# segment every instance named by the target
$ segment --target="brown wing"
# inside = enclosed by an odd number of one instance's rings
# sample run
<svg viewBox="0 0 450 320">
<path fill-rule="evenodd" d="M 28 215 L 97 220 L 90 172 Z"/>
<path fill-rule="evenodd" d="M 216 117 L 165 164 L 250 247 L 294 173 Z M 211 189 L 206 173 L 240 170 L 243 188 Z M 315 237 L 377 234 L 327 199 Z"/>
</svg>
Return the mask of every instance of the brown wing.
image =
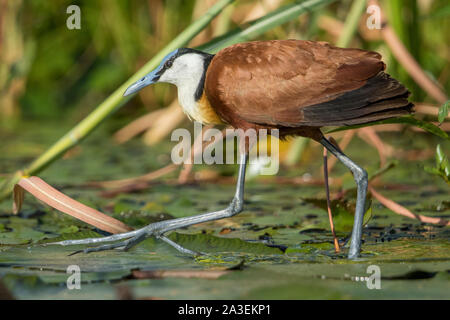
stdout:
<svg viewBox="0 0 450 320">
<path fill-rule="evenodd" d="M 223 119 L 232 124 L 241 120 L 253 123 L 284 126 L 315 125 L 313 121 L 306 118 L 304 113 L 305 107 L 323 104 L 341 97 L 346 93 L 356 90 L 364 86 L 368 80 L 384 70 L 385 66 L 378 53 L 356 49 L 344 49 L 331 46 L 323 42 L 292 40 L 275 40 L 273 41 L 260 41 L 238 44 L 221 50 L 213 59 L 207 71 L 205 86 L 206 94 L 211 104 Z"/>
</svg>

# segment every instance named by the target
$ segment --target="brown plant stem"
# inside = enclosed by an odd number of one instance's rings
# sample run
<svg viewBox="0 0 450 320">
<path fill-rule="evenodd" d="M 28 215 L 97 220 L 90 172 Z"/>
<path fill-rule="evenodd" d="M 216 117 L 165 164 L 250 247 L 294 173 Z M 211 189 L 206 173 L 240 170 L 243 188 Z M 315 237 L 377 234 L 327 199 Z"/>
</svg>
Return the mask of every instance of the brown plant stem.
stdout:
<svg viewBox="0 0 450 320">
<path fill-rule="evenodd" d="M 336 236 L 333 220 L 331 209 L 331 205 L 329 189 L 328 178 L 327 157 L 327 149 L 323 147 L 323 157 L 324 165 L 323 163 L 324 173 L 325 184 L 326 190 L 327 208 L 330 226 L 334 241 L 335 252 L 338 253 L 340 252 L 340 249 L 338 240 Z"/>
<path fill-rule="evenodd" d="M 379 193 L 370 185 L 369 185 L 368 189 L 375 198 L 382 204 L 389 209 L 398 214 L 412 219 L 416 219 L 422 222 L 427 223 L 436 224 L 446 226 L 450 226 L 450 221 L 440 218 L 435 218 L 413 213 L 411 211 L 390 199 L 383 196 Z"/>
</svg>

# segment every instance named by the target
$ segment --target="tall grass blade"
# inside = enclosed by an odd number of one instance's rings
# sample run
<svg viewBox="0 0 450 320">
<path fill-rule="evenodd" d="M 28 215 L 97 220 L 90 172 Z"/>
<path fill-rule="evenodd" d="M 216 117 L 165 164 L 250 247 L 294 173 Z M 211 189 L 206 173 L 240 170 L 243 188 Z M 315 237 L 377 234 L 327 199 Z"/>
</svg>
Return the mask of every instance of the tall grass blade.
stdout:
<svg viewBox="0 0 450 320">
<path fill-rule="evenodd" d="M 450 140 L 449 135 L 438 127 L 431 123 L 427 122 L 414 118 L 410 116 L 394 118 L 389 119 L 381 120 L 373 122 L 366 124 L 353 125 L 349 126 L 344 126 L 332 129 L 324 130 L 326 134 L 341 131 L 366 127 L 383 124 L 401 124 L 412 125 L 420 128 L 439 137 Z"/>
<path fill-rule="evenodd" d="M 309 0 L 301 2 L 298 1 L 292 4 L 284 6 L 256 20 L 249 22 L 247 27 L 243 29 L 242 28 L 238 28 L 231 31 L 222 36 L 218 37 L 207 43 L 197 47 L 200 50 L 212 53 L 216 52 L 221 49 L 234 44 L 251 40 L 272 29 L 297 17 L 301 14 L 308 12 L 330 3 L 335 2 L 335 0 Z"/>
</svg>

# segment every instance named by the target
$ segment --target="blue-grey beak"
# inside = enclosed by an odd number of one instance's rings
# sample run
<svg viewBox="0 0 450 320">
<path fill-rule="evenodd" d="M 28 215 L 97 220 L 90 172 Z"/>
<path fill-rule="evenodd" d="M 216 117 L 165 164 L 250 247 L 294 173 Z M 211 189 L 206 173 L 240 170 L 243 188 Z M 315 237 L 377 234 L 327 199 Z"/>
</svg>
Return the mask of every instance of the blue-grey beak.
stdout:
<svg viewBox="0 0 450 320">
<path fill-rule="evenodd" d="M 134 83 L 128 87 L 123 96 L 127 96 L 133 94 L 137 92 L 143 88 L 149 85 L 157 82 L 164 71 L 164 66 L 165 62 L 178 53 L 178 49 L 176 49 L 165 56 L 158 67 L 154 70 L 141 79 Z"/>
<path fill-rule="evenodd" d="M 131 85 L 127 88 L 123 96 L 127 96 L 135 93 L 147 86 L 157 82 L 159 78 L 158 72 L 160 68 L 158 68 L 151 72 L 141 79 L 137 81 Z"/>
</svg>

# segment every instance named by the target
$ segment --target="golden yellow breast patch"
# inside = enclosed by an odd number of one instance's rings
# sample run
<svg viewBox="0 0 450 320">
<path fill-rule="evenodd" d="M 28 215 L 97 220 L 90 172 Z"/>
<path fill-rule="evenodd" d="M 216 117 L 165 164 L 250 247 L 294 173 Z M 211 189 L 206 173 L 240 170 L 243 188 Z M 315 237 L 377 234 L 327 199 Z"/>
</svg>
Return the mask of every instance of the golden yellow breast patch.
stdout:
<svg viewBox="0 0 450 320">
<path fill-rule="evenodd" d="M 201 119 L 194 119 L 201 122 L 205 124 L 222 124 L 224 123 L 213 109 L 208 100 L 204 91 L 201 97 L 197 102 L 197 109 L 198 107 L 197 113 Z"/>
</svg>

